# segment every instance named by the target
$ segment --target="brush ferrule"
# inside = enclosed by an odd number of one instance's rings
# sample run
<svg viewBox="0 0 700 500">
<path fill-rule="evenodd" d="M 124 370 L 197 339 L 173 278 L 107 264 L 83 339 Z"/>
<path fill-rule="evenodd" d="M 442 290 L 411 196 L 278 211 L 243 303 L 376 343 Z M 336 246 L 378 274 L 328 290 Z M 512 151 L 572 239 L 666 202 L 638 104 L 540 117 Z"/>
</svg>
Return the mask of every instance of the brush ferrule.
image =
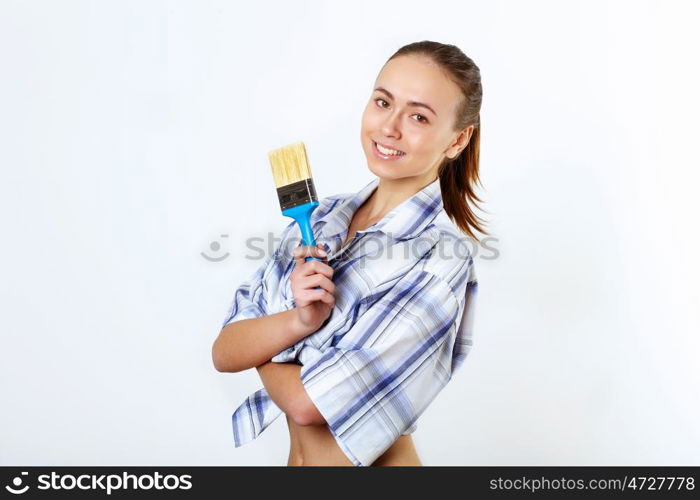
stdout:
<svg viewBox="0 0 700 500">
<path fill-rule="evenodd" d="M 276 189 L 281 207 L 282 211 L 306 203 L 318 201 L 314 185 L 312 179 L 308 178 Z"/>
</svg>

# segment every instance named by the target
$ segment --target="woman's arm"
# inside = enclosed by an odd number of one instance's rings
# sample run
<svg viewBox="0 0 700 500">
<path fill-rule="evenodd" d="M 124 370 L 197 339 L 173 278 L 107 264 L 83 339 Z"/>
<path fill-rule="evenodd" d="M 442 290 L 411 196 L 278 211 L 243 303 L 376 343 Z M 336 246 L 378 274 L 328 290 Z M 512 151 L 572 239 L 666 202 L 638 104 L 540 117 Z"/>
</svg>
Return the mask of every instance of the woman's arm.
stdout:
<svg viewBox="0 0 700 500">
<path fill-rule="evenodd" d="M 219 334 L 212 347 L 212 357 L 215 368 L 220 372 L 239 372 L 262 364 L 286 348 L 312 333 L 302 326 L 298 318 L 298 312 L 296 308 L 256 318 L 244 319 L 226 325 Z"/>
<path fill-rule="evenodd" d="M 269 361 L 257 367 L 258 372 L 269 395 L 278 407 L 291 418 L 298 425 L 309 425 L 326 424 L 325 420 L 313 403 L 303 385 L 300 376 L 301 366 L 294 363 L 278 363 Z"/>
</svg>

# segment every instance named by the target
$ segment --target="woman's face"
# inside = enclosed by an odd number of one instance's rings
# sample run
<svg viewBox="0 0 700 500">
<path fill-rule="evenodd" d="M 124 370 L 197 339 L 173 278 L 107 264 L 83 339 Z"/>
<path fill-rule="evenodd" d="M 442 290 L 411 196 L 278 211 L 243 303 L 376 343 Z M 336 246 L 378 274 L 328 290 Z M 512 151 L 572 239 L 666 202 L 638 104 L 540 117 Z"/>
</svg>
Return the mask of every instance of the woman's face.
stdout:
<svg viewBox="0 0 700 500">
<path fill-rule="evenodd" d="M 457 133 L 452 129 L 456 115 L 456 108 L 462 99 L 461 91 L 453 81 L 433 63 L 424 57 L 410 55 L 398 57 L 388 62 L 381 71 L 375 83 L 373 92 L 362 115 L 361 140 L 370 170 L 378 177 L 393 179 L 416 177 L 432 180 L 437 177 L 437 169 L 445 157 L 454 158 L 467 144 L 474 126 Z M 402 152 L 399 156 L 382 157 L 377 155 L 375 141 L 381 145 Z"/>
</svg>

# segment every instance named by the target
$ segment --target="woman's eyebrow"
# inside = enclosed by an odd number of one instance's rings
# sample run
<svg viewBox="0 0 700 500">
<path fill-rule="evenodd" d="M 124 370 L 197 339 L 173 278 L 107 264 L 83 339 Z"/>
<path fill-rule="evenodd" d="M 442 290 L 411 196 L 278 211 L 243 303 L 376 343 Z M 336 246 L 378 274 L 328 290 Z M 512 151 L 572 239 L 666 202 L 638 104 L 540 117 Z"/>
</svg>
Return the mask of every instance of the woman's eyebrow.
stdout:
<svg viewBox="0 0 700 500">
<path fill-rule="evenodd" d="M 433 109 L 433 108 L 428 105 L 427 104 L 415 101 L 409 101 L 406 103 L 410 106 L 413 106 L 426 108 L 432 112 L 435 116 L 438 116 L 436 112 Z M 374 91 L 379 91 L 385 93 L 390 99 L 394 99 L 394 96 L 387 90 L 382 87 L 377 87 Z"/>
</svg>

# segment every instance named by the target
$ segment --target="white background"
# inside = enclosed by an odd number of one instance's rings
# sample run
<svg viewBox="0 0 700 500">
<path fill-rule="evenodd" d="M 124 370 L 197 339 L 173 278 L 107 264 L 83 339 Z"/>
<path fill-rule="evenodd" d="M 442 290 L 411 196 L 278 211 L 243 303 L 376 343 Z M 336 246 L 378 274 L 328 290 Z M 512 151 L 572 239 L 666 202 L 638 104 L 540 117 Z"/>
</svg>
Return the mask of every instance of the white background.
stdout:
<svg viewBox="0 0 700 500">
<path fill-rule="evenodd" d="M 230 413 L 262 384 L 255 370 L 234 374 L 215 371 L 210 352 L 236 288 L 261 262 L 247 258 L 246 238 L 278 234 L 291 220 L 280 213 L 266 153 L 296 140 L 305 141 L 319 197 L 357 191 L 372 179 L 359 141 L 360 117 L 382 64 L 401 45 L 425 39 L 458 45 L 481 69 L 483 85 L 481 172 L 488 228 L 496 239 L 475 259 L 480 285 L 473 349 L 461 370 L 419 420 L 415 441 L 424 465 L 700 465 L 699 269 L 698 206 L 698 9 L 693 2 L 594 1 L 578 2 L 357 1 L 353 2 L 4 1 L 0 2 L 0 305 L 0 465 L 284 465 L 289 445 L 283 416 L 256 440 L 234 449 Z M 202 258 L 215 241 L 231 256 L 218 263 Z"/>
</svg>

